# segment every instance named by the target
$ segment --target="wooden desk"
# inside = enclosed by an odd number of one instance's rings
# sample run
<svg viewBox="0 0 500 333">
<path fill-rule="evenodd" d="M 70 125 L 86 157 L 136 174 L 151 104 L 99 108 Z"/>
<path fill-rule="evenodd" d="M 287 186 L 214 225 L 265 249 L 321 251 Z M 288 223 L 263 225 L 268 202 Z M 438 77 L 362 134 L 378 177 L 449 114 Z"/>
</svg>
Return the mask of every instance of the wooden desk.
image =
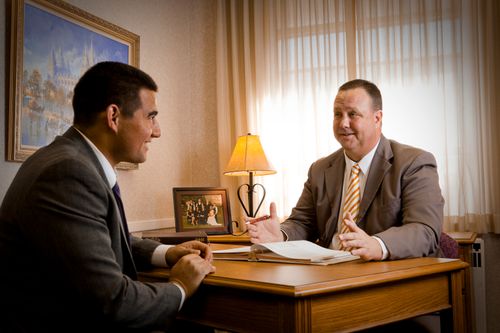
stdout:
<svg viewBox="0 0 500 333">
<path fill-rule="evenodd" d="M 187 300 L 180 313 L 180 318 L 222 329 L 237 332 L 343 332 L 359 330 L 426 314 L 441 311 L 442 332 L 465 332 L 462 270 L 468 265 L 457 259 L 419 258 L 403 260 L 380 262 L 367 262 L 357 261 L 326 266 L 303 265 L 226 261 L 215 261 L 216 273 L 208 276 L 194 296 Z M 139 274 L 142 281 L 159 281 L 168 279 L 168 269 L 158 269 Z"/>
<path fill-rule="evenodd" d="M 456 240 L 459 246 L 459 258 L 463 261 L 468 263 L 470 265 L 464 271 L 464 281 L 466 296 L 466 301 L 465 305 L 466 311 L 466 321 L 468 332 L 474 332 L 475 328 L 475 317 L 473 316 L 474 310 L 474 297 L 472 285 L 472 246 L 476 239 L 478 235 L 474 232 L 446 232 L 449 236 Z"/>
</svg>

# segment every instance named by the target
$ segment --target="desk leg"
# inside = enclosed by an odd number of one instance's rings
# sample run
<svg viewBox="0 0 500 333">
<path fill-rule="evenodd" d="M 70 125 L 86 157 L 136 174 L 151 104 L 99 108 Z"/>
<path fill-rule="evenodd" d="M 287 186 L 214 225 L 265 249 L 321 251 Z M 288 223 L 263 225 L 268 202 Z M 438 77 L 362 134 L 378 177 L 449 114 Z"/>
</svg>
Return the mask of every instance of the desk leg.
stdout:
<svg viewBox="0 0 500 333">
<path fill-rule="evenodd" d="M 467 331 L 472 333 L 475 329 L 475 318 L 473 314 L 474 310 L 474 303 L 472 283 L 471 278 L 472 270 L 470 266 L 463 270 L 466 295 L 466 301 L 465 305 L 466 313 L 466 323 Z M 470 253 L 467 255 L 471 255 Z"/>
<path fill-rule="evenodd" d="M 453 308 L 443 311 L 441 315 L 441 331 L 445 332 L 462 333 L 467 332 L 467 328 L 465 320 L 466 316 L 465 305 L 464 307 L 465 299 L 463 277 L 463 270 L 459 271 L 451 272 L 450 277 L 450 302 Z"/>
</svg>

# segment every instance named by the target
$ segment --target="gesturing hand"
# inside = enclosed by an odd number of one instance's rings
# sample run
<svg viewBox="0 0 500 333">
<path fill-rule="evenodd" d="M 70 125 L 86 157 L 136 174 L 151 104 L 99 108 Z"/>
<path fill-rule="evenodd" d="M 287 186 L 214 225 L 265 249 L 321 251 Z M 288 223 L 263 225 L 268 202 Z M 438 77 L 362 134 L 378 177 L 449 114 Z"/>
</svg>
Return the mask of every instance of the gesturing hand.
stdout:
<svg viewBox="0 0 500 333">
<path fill-rule="evenodd" d="M 274 242 L 283 241 L 283 235 L 280 228 L 280 223 L 276 213 L 276 207 L 274 202 L 270 204 L 270 221 L 263 221 L 252 224 L 248 224 L 247 227 L 252 243 L 257 243 Z"/>
<path fill-rule="evenodd" d="M 357 224 L 353 221 L 350 213 L 347 213 L 344 219 L 343 223 L 345 223 L 349 229 L 349 232 L 338 235 L 343 246 L 347 248 L 352 248 L 351 253 L 358 256 L 364 260 L 368 261 L 371 260 L 382 260 L 382 249 L 378 241 L 374 238 L 369 235 L 363 230 L 357 226 Z"/>
</svg>

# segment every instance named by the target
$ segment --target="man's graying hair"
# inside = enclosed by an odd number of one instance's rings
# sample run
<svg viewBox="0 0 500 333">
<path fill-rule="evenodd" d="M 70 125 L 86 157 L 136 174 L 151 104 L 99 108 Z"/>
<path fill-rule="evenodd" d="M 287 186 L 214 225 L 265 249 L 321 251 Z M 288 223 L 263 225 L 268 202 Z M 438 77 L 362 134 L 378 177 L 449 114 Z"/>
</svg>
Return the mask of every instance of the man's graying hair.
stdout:
<svg viewBox="0 0 500 333">
<path fill-rule="evenodd" d="M 382 99 L 380 91 L 377 86 L 373 83 L 369 81 L 360 79 L 355 79 L 345 83 L 340 87 L 338 91 L 345 91 L 357 88 L 361 88 L 365 90 L 372 100 L 372 105 L 374 110 L 382 110 Z"/>
<path fill-rule="evenodd" d="M 141 106 L 141 101 L 139 97 L 139 92 L 143 87 L 156 92 L 158 88 L 153 79 L 146 73 L 130 65 L 117 62 L 101 62 L 88 69 L 80 79 L 74 89 L 74 94 L 72 103 L 74 111 L 74 124 L 85 126 L 92 125 L 96 119 L 98 114 L 103 111 L 111 104 L 116 104 L 121 110 L 125 116 L 132 116 L 134 112 Z"/>
</svg>

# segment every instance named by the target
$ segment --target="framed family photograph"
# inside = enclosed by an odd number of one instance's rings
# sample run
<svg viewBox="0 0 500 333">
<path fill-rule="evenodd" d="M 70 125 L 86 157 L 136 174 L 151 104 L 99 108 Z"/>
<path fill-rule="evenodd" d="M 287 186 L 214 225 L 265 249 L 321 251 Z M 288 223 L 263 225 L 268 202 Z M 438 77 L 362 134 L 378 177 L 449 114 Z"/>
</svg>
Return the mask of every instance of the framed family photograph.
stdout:
<svg viewBox="0 0 500 333">
<path fill-rule="evenodd" d="M 60 0 L 11 0 L 10 5 L 9 39 L 10 37 L 8 62 L 9 78 L 7 142 L 7 160 L 22 162 L 39 148 L 48 144 L 58 135 L 62 134 L 72 125 L 73 119 L 72 101 L 73 89 L 78 80 L 85 71 L 96 63 L 104 61 L 115 61 L 129 64 L 137 67 L 139 63 L 139 36 Z M 119 167 L 127 169 L 135 169 L 138 165 L 129 163 L 120 163 Z"/>
<path fill-rule="evenodd" d="M 177 232 L 198 230 L 202 230 L 208 234 L 228 234 L 232 233 L 232 224 L 229 200 L 227 193 L 227 189 L 222 188 L 204 187 L 180 187 L 173 188 L 175 223 Z"/>
</svg>

